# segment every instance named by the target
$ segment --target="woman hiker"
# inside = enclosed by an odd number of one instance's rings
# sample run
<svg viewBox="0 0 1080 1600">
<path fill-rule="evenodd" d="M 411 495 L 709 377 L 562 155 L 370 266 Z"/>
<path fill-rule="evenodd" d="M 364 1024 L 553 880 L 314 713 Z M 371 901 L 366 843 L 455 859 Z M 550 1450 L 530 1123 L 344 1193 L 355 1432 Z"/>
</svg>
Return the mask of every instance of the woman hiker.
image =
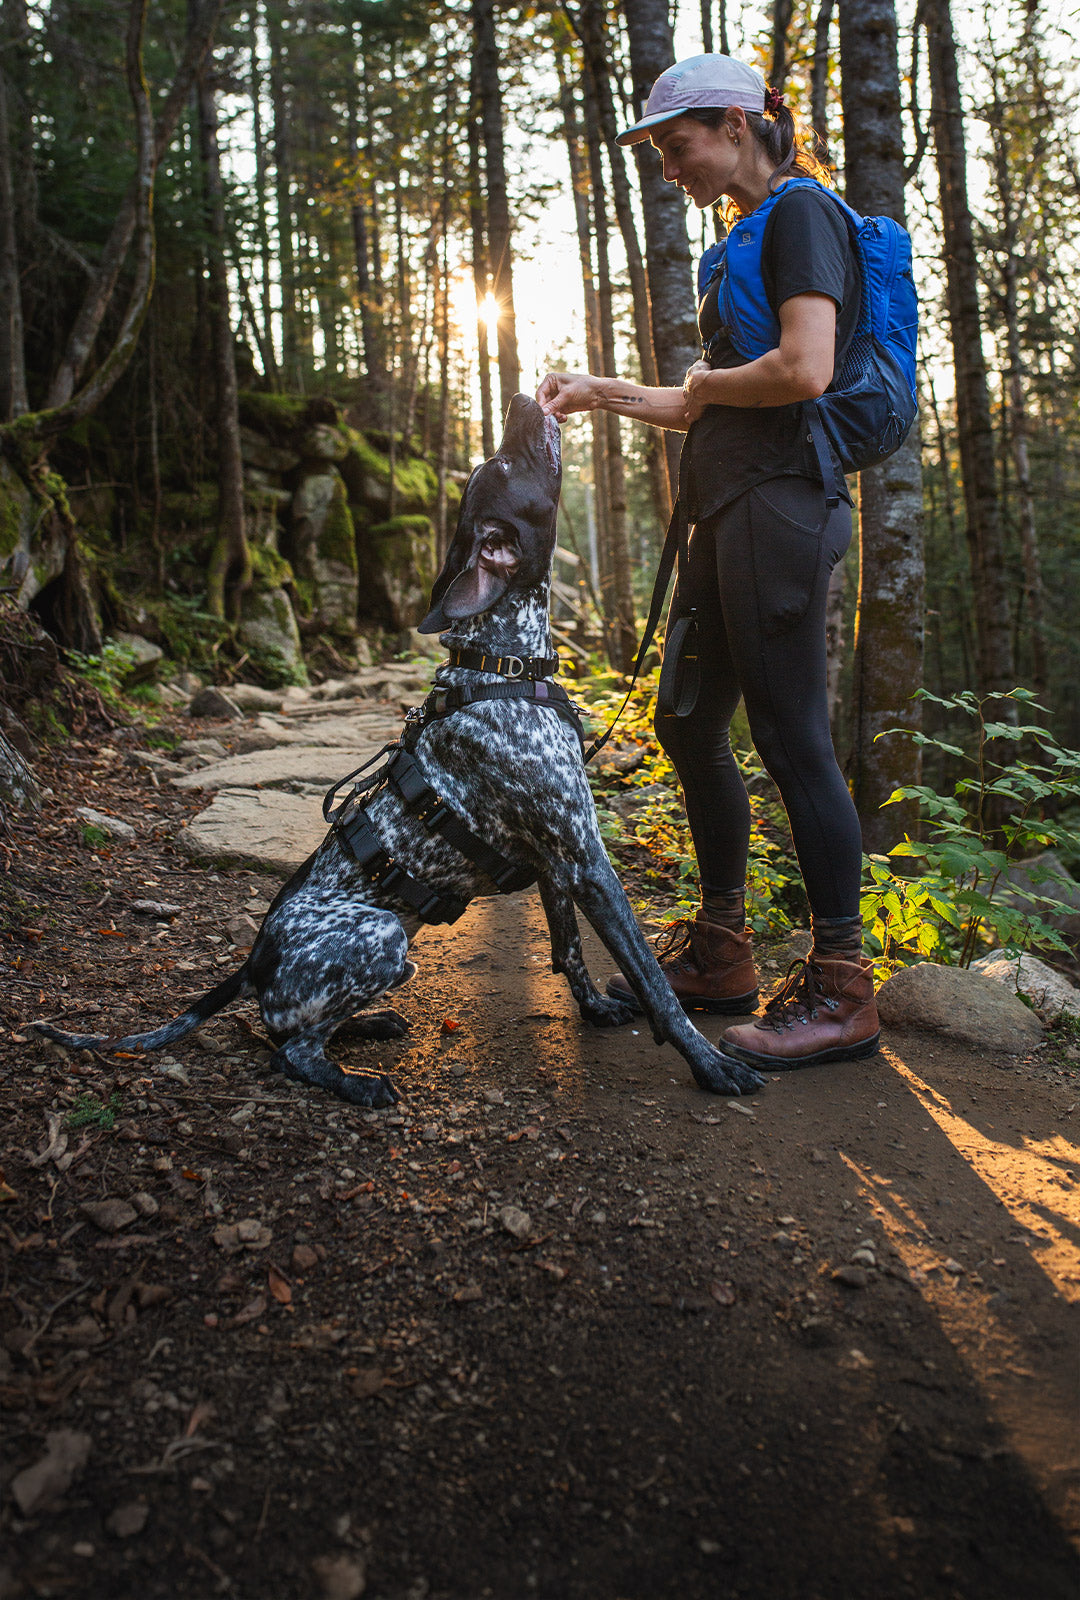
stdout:
<svg viewBox="0 0 1080 1600">
<path fill-rule="evenodd" d="M 675 64 L 656 81 L 642 118 L 618 137 L 624 146 L 649 139 L 664 161 L 664 175 L 702 209 L 727 201 L 728 252 L 754 240 L 749 219 L 766 208 L 759 267 L 766 297 L 779 326 L 779 343 L 755 360 L 740 357 L 721 323 L 718 282 L 707 288 L 699 305 L 699 331 L 711 360 L 694 362 L 681 389 L 645 387 L 616 378 L 561 372 L 545 376 L 536 398 L 557 419 L 598 408 L 686 434 L 679 490 L 692 532 L 687 560 L 681 560 L 666 627 L 697 610 L 700 689 L 688 715 L 657 715 L 656 732 L 680 779 L 700 873 L 702 907 L 666 947 L 662 967 L 686 1009 L 747 1014 L 758 997 L 744 898 L 750 822 L 748 797 L 729 742 L 730 719 L 742 697 L 754 745 L 782 795 L 811 910 L 813 948 L 755 1021 L 730 1027 L 722 1047 L 755 1065 L 776 1069 L 871 1055 L 878 1046 L 878 1023 L 870 962 L 862 958 L 859 906 L 862 846 L 858 816 L 835 757 L 827 712 L 825 617 L 830 572 L 851 541 L 851 504 L 838 468 L 839 504 L 828 508 L 820 465 L 802 413 L 802 401 L 820 396 L 841 369 L 860 309 L 859 271 L 846 220 L 823 186 L 824 170 L 798 137 L 791 112 L 753 67 L 714 53 Z M 633 999 L 621 973 L 607 984 L 610 995 Z"/>
</svg>

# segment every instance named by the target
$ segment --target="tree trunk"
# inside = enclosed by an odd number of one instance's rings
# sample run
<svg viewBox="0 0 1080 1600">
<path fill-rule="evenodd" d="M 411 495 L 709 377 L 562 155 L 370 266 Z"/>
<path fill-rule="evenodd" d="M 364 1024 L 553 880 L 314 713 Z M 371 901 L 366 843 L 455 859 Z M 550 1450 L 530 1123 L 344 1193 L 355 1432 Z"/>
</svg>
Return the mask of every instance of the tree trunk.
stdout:
<svg viewBox="0 0 1080 1600">
<path fill-rule="evenodd" d="M 145 156 L 140 155 L 136 176 L 121 205 L 75 321 L 46 398 L 46 411 L 66 406 L 80 380 L 116 288 L 123 263 L 135 234 L 143 236 L 141 220 L 147 212 L 145 175 L 148 169 L 151 187 L 155 171 L 170 142 L 209 46 L 224 0 L 205 0 L 195 25 L 188 33 L 184 55 L 158 118 L 153 125 Z M 140 43 L 140 78 L 142 72 Z"/>
<path fill-rule="evenodd" d="M 917 425 L 899 451 L 881 466 L 861 473 L 859 501 L 860 570 L 852 690 L 852 752 L 849 776 L 868 852 L 884 852 L 915 822 L 911 803 L 880 809 L 896 787 L 920 782 L 919 746 L 912 740 L 899 737 L 876 739 L 888 727 L 920 728 L 922 703 L 912 697 L 922 684 L 925 583 L 920 439 Z M 885 214 L 904 224 L 904 165 L 895 13 L 892 0 L 839 0 L 839 14 L 847 200 L 859 212 Z"/>
<path fill-rule="evenodd" d="M 243 474 L 241 455 L 235 353 L 229 310 L 229 292 L 225 252 L 225 218 L 215 92 L 209 81 L 210 62 L 198 77 L 197 102 L 206 238 L 209 319 L 215 380 L 218 487 L 217 536 L 207 572 L 207 609 L 218 618 L 225 618 L 227 588 L 234 620 L 238 617 L 239 597 L 251 585 L 252 565 L 244 527 Z"/>
<path fill-rule="evenodd" d="M 287 86 L 287 65 L 283 0 L 267 0 L 267 23 L 271 49 L 270 79 L 273 132 L 274 181 L 281 329 L 282 373 L 285 386 L 301 386 L 299 324 L 294 226 L 291 190 L 291 164 L 292 156 L 290 130 L 291 114 Z"/>
<path fill-rule="evenodd" d="M 608 42 L 605 31 L 603 10 L 600 0 L 581 0 L 576 27 L 583 45 L 586 67 L 596 99 L 600 130 L 607 148 L 613 201 L 625 253 L 632 298 L 636 347 L 638 351 L 642 382 L 653 387 L 658 383 L 658 370 L 654 351 L 647 281 L 635 221 L 624 152 L 616 142 L 618 122 L 612 89 Z M 662 527 L 668 522 L 673 497 L 670 482 L 655 482 L 655 472 L 651 470 L 654 504 Z M 651 452 L 649 468 L 660 467 L 666 480 L 666 459 L 656 452 Z"/>
<path fill-rule="evenodd" d="M 638 168 L 646 247 L 646 263 L 654 349 L 661 386 L 681 386 L 690 365 L 701 356 L 701 346 L 697 331 L 693 271 L 687 231 L 685 201 L 676 186 L 664 182 L 660 156 L 647 141 L 634 147 Z M 621 0 L 628 33 L 634 112 L 640 114 L 656 77 L 674 62 L 673 39 L 666 0 Z M 665 436 L 670 483 L 677 484 L 681 436 L 673 432 Z"/>
<path fill-rule="evenodd" d="M 490 331 L 486 315 L 487 298 L 490 284 L 483 199 L 481 185 L 480 152 L 481 129 L 476 59 L 474 54 L 471 68 L 468 122 L 468 162 L 469 212 L 472 274 L 477 314 L 476 319 L 478 374 L 481 402 L 482 454 L 488 460 L 495 452 L 491 386 Z"/>
<path fill-rule="evenodd" d="M 1004 540 L 978 292 L 978 275 L 967 189 L 965 137 L 956 48 L 948 0 L 927 0 L 928 55 L 931 91 L 931 116 L 938 174 L 947 282 L 947 297 L 956 386 L 956 404 L 969 553 L 974 589 L 979 689 L 982 694 L 1011 691 L 1016 681 Z"/>
<path fill-rule="evenodd" d="M 367 218 L 365 214 L 365 199 L 360 180 L 360 158 L 354 73 L 350 71 L 347 78 L 347 135 L 354 190 L 350 211 L 364 366 L 367 379 L 379 392 L 384 388 L 386 379 L 386 357 L 381 319 L 377 318 L 370 258 Z M 353 38 L 353 50 L 358 58 L 362 57 L 365 48 L 362 31 L 356 23 Z"/>
<path fill-rule="evenodd" d="M 498 56 L 493 13 L 493 0 L 473 0 L 472 12 L 485 161 L 487 223 L 492 291 L 498 307 L 497 340 L 501 403 L 503 415 L 520 387 L 520 367 L 517 344 L 512 274 L 512 235 L 504 157 L 502 100 L 498 74 Z"/>
<path fill-rule="evenodd" d="M 260 9 L 256 3 L 251 9 L 249 39 L 250 85 L 255 167 L 254 202 L 260 273 L 259 294 L 260 325 L 255 330 L 264 365 L 265 376 L 272 392 L 280 388 L 274 343 L 271 292 L 271 253 L 266 201 L 267 181 L 262 98 L 262 77 L 258 58 Z"/>
<path fill-rule="evenodd" d="M 9 100 L 5 75 L 0 63 L 0 422 L 24 415 L 29 408 L 27 396 L 23 317 L 9 116 Z"/>
<path fill-rule="evenodd" d="M 789 61 L 788 50 L 788 38 L 793 12 L 793 0 L 773 0 L 772 11 L 772 51 L 769 81 L 770 85 L 783 93 L 786 85 Z"/>
<path fill-rule="evenodd" d="M 622 449 L 620 419 L 615 413 L 605 412 L 601 414 L 605 446 L 603 453 L 608 504 L 608 535 L 604 608 L 609 627 L 609 652 L 612 665 L 626 673 L 632 664 L 637 649 L 628 536 L 625 462 Z M 584 83 L 586 137 L 593 202 L 593 228 L 596 244 L 597 276 L 597 299 L 603 372 L 615 373 L 613 294 L 609 260 L 609 234 L 606 191 L 601 159 L 597 103 L 591 79 L 586 75 Z"/>
<path fill-rule="evenodd" d="M 815 21 L 814 36 L 814 52 L 811 71 L 810 106 L 812 127 L 824 147 L 829 144 L 827 103 L 829 52 L 829 40 L 834 9 L 834 0 L 821 0 Z"/>
</svg>

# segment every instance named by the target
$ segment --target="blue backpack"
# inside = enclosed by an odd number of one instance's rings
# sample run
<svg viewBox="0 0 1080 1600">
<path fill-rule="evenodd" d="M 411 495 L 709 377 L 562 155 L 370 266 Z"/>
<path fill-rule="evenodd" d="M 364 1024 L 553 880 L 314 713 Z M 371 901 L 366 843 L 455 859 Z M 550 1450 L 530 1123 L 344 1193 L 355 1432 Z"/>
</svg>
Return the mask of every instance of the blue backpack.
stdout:
<svg viewBox="0 0 1080 1600">
<path fill-rule="evenodd" d="M 861 277 L 861 310 L 840 374 L 820 398 L 802 403 L 804 414 L 817 454 L 828 505 L 836 505 L 839 497 L 833 456 L 847 473 L 878 464 L 899 448 L 917 416 L 916 387 L 917 297 L 913 279 L 911 242 L 908 233 L 890 217 L 862 217 L 832 191 L 807 176 L 788 180 L 748 217 L 737 220 L 726 239 L 706 250 L 697 269 L 699 302 L 719 278 L 718 306 L 721 323 L 736 351 L 750 361 L 779 346 L 780 325 L 766 295 L 760 266 L 766 223 L 777 200 L 791 189 L 812 187 L 831 197 L 847 221 Z M 704 356 L 710 360 L 712 340 Z"/>
</svg>

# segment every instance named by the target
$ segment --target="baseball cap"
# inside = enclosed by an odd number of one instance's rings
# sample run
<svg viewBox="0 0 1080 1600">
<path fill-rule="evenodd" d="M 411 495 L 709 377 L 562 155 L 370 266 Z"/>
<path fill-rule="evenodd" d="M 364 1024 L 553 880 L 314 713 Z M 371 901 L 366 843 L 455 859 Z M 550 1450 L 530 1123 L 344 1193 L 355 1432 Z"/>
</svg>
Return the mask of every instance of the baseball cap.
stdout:
<svg viewBox="0 0 1080 1600">
<path fill-rule="evenodd" d="M 761 73 L 746 64 L 723 54 L 709 53 L 688 58 L 667 68 L 655 82 L 640 120 L 617 136 L 617 143 L 624 146 L 643 142 L 657 125 L 677 117 L 690 110 L 736 106 L 760 114 L 764 111 L 765 83 Z"/>
</svg>

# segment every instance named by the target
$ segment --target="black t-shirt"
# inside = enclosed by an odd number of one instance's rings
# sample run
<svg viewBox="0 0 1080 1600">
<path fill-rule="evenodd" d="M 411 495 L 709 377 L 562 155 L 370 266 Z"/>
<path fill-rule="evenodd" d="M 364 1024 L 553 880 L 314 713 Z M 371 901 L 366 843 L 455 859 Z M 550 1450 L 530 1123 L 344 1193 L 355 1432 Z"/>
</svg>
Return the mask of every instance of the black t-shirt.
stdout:
<svg viewBox="0 0 1080 1600">
<path fill-rule="evenodd" d="M 796 475 L 822 481 L 816 455 L 798 403 L 779 407 L 756 408 L 710 405 L 689 433 L 688 513 L 692 521 L 707 517 L 753 486 L 779 476 Z M 776 314 L 787 299 L 808 291 L 829 296 L 837 305 L 834 377 L 839 373 L 858 319 L 860 300 L 859 271 L 846 220 L 833 199 L 823 192 L 801 187 L 777 198 L 763 235 L 762 274 L 768 300 Z M 699 306 L 699 331 L 704 345 L 719 332 L 718 286 L 712 287 Z M 723 332 L 713 349 L 712 366 L 726 368 L 747 364 Z M 845 482 L 837 467 L 838 483 Z"/>
</svg>

